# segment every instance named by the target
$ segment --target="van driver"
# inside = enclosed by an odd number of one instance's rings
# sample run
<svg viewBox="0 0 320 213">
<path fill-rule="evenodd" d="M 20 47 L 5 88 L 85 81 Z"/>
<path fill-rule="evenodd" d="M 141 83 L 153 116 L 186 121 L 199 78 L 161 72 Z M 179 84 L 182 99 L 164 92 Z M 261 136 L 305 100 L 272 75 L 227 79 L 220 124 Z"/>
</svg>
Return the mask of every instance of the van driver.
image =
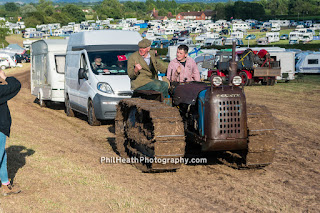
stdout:
<svg viewBox="0 0 320 213">
<path fill-rule="evenodd" d="M 110 70 L 106 69 L 106 64 L 103 63 L 102 60 L 101 56 L 97 55 L 96 55 L 94 59 L 94 62 L 92 63 L 92 67 L 95 72 L 100 73 L 105 73 L 109 71 Z"/>
</svg>

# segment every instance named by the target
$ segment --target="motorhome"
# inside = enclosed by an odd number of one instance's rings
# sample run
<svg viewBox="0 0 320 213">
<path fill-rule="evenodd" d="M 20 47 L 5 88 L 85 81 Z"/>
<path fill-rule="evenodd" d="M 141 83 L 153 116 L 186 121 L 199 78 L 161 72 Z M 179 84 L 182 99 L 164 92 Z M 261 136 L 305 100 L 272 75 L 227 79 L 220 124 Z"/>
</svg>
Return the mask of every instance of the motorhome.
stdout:
<svg viewBox="0 0 320 213">
<path fill-rule="evenodd" d="M 121 99 L 126 98 L 130 98 L 132 94 L 130 80 L 127 73 L 127 60 L 131 54 L 139 49 L 138 44 L 142 37 L 138 32 L 132 31 L 108 30 L 102 30 L 98 31 L 88 31 L 72 34 L 69 39 L 67 48 L 65 76 L 65 98 L 66 112 L 68 116 L 74 116 L 74 111 L 87 115 L 89 125 L 99 125 L 101 120 L 105 120 L 114 119 L 116 114 L 116 106 Z M 97 57 L 101 58 L 102 62 L 105 66 L 99 67 L 93 66 Z"/>
<path fill-rule="evenodd" d="M 290 40 L 294 40 L 298 39 L 299 41 L 308 42 L 313 40 L 313 34 L 310 32 L 306 32 L 292 31 L 291 33 L 290 31 L 289 38 L 289 43 L 290 41 Z"/>
<path fill-rule="evenodd" d="M 280 33 L 278 32 L 267 32 L 266 34 L 266 38 L 267 38 L 269 43 L 276 42 L 280 41 Z"/>
<path fill-rule="evenodd" d="M 296 55 L 296 63 L 295 67 L 296 69 L 296 73 L 311 73 L 315 74 L 316 73 L 320 73 L 320 52 L 301 52 Z"/>
<path fill-rule="evenodd" d="M 36 41 L 31 44 L 31 94 L 37 97 L 39 103 L 41 107 L 44 107 L 48 101 L 59 102 L 64 102 L 64 88 L 65 74 L 64 76 L 65 68 L 65 62 L 67 46 L 67 40 L 63 39 L 59 40 L 40 40 Z"/>
</svg>

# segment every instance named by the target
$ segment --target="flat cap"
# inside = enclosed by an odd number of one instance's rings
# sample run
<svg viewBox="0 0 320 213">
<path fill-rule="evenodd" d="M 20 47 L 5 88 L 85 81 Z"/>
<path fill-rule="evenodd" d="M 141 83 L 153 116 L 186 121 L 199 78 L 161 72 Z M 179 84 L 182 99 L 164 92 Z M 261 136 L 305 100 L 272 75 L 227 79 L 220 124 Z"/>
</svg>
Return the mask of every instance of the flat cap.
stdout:
<svg viewBox="0 0 320 213">
<path fill-rule="evenodd" d="M 151 46 L 151 41 L 147 39 L 145 39 L 141 40 L 138 44 L 139 48 L 146 48 L 150 46 Z"/>
</svg>

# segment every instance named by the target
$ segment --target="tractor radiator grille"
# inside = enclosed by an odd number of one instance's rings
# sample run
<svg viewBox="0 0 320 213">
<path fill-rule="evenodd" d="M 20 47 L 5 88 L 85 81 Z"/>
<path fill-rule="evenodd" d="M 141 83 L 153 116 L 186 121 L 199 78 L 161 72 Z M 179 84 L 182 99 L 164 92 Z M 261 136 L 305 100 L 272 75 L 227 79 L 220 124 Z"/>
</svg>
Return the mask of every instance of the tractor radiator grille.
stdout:
<svg viewBox="0 0 320 213">
<path fill-rule="evenodd" d="M 230 101 L 219 101 L 219 113 L 218 111 L 219 117 L 219 128 L 220 134 L 225 134 L 231 137 L 233 137 L 239 134 L 240 134 L 241 126 L 241 112 L 240 101 L 238 100 L 234 100 Z"/>
</svg>

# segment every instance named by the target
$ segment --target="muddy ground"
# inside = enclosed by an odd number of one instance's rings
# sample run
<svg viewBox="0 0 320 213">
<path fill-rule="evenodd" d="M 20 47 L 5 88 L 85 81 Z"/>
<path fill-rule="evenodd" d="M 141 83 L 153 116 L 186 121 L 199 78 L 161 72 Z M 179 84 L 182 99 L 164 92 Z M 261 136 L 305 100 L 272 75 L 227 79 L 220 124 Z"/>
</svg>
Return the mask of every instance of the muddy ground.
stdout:
<svg viewBox="0 0 320 213">
<path fill-rule="evenodd" d="M 1 207 L 4 212 L 165 212 L 320 212 L 320 167 L 319 163 L 320 153 L 319 143 L 320 129 L 319 121 L 320 117 L 319 103 L 320 97 L 320 85 L 307 86 L 303 83 L 278 84 L 273 87 L 258 86 L 246 88 L 247 104 L 256 103 L 268 106 L 275 117 L 278 129 L 276 133 L 279 139 L 274 163 L 264 169 L 256 170 L 237 170 L 218 163 L 213 159 L 208 159 L 211 163 L 207 165 L 184 165 L 177 172 L 148 174 L 142 173 L 129 164 L 100 164 L 100 157 L 118 157 L 111 145 L 114 138 L 112 121 L 96 128 L 89 126 L 84 116 L 70 118 L 65 115 L 63 105 L 54 105 L 49 108 L 41 108 L 34 102 L 35 97 L 30 94 L 29 67 L 25 67 L 11 73 L 22 82 L 23 89 L 9 104 L 13 118 L 12 135 L 7 144 L 9 172 L 15 183 L 19 183 L 23 191 L 21 194 L 0 198 Z"/>
</svg>

